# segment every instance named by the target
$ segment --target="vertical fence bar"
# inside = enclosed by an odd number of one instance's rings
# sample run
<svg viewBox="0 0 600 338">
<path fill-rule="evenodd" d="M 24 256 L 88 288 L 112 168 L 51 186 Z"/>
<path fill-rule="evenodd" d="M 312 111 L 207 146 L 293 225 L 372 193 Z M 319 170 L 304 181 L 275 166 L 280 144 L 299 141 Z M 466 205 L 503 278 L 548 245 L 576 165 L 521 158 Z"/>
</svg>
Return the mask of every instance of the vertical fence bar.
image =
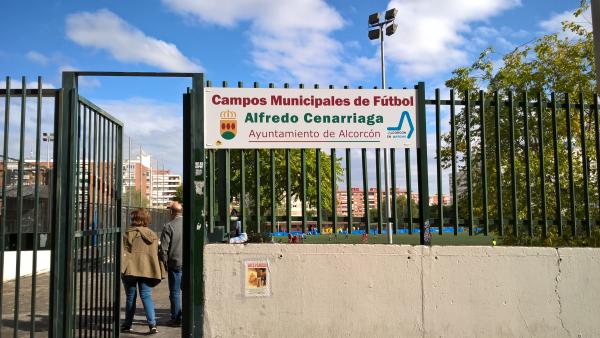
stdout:
<svg viewBox="0 0 600 338">
<path fill-rule="evenodd" d="M 600 215 L 600 122 L 598 117 L 599 113 L 598 100 L 598 95 L 594 94 L 593 97 L 594 97 L 593 101 L 594 107 L 593 114 L 594 118 L 595 134 L 596 160 L 596 175 L 598 194 L 598 205 L 599 217 Z"/>
<path fill-rule="evenodd" d="M 566 107 L 565 111 L 566 115 L 567 139 L 568 165 L 569 194 L 570 196 L 570 209 L 571 229 L 571 233 L 574 238 L 577 232 L 576 227 L 576 220 L 575 197 L 574 189 L 573 166 L 572 140 L 571 119 L 571 106 L 569 93 L 565 93 Z"/>
<path fill-rule="evenodd" d="M 208 188 L 208 201 L 207 203 L 208 207 L 209 233 L 214 233 L 215 227 L 215 198 L 216 194 L 215 189 L 215 180 L 216 174 L 215 167 L 215 163 L 217 159 L 216 154 L 216 150 L 212 149 L 209 149 L 205 152 L 207 153 L 208 165 L 207 184 Z M 212 87 L 212 81 L 208 80 L 206 82 L 206 87 Z"/>
<path fill-rule="evenodd" d="M 7 219 L 6 215 L 7 211 L 6 194 L 6 189 L 8 178 L 8 171 L 7 167 L 9 156 L 8 151 L 10 116 L 11 81 L 10 77 L 7 76 L 5 82 L 6 91 L 5 102 L 4 130 L 3 145 L 3 156 L 2 160 L 4 169 L 2 173 L 3 177 L 2 192 L 2 197 L 3 201 L 2 206 L 2 221 L 0 229 L 0 262 L 4 263 L 5 240 L 6 228 L 6 223 Z M 3 283 L 0 283 L 0 314 L 2 313 L 4 302 Z M 3 280 L 4 272 L 4 268 L 0 268 L 0 280 Z M 3 326 L 3 321 L 0 319 L 0 333 Z"/>
<path fill-rule="evenodd" d="M 363 148 L 361 151 L 362 164 L 363 192 L 364 207 L 365 227 L 366 234 L 370 234 L 370 222 L 369 201 L 369 196 L 368 189 L 369 191 L 368 178 L 367 153 L 367 149 Z"/>
<path fill-rule="evenodd" d="M 346 151 L 346 174 L 347 206 L 347 228 L 348 234 L 352 234 L 353 215 L 352 214 L 352 197 L 353 197 L 352 193 L 351 170 L 351 149 L 347 148 Z"/>
<path fill-rule="evenodd" d="M 77 232 L 79 229 L 79 213 L 80 205 L 79 196 L 81 163 L 81 159 L 80 155 L 82 127 L 81 120 L 81 104 L 77 102 L 77 112 L 73 112 L 77 115 L 77 136 L 73 143 L 76 143 L 75 172 L 77 180 L 75 182 L 75 206 L 73 231 Z M 72 316 L 73 319 L 72 334 L 75 335 L 76 329 L 76 297 L 78 288 L 77 281 L 77 272 L 75 268 L 71 270 L 72 287 L 71 294 L 72 309 L 74 309 Z M 73 246 L 72 261 L 72 266 L 76 267 L 78 262 L 78 251 L 79 253 L 78 244 L 79 241 L 77 236 L 73 236 L 71 240 Z"/>
<path fill-rule="evenodd" d="M 240 200 L 240 207 L 241 227 L 240 232 L 245 232 L 246 227 L 245 222 L 246 224 L 246 215 L 247 217 L 246 210 L 245 200 L 246 192 L 246 183 L 245 178 L 246 174 L 245 153 L 244 149 L 240 149 L 240 159 L 241 163 L 240 174 L 241 185 Z"/>
<path fill-rule="evenodd" d="M 121 215 L 121 210 L 116 208 L 114 204 L 114 198 L 116 194 L 116 185 L 115 180 L 116 170 L 120 170 L 122 176 L 123 167 L 116 168 L 116 127 L 111 121 L 110 146 L 109 150 L 110 154 L 108 162 L 109 177 L 108 186 L 108 202 L 109 216 L 107 226 L 107 230 L 103 235 L 104 256 L 105 290 L 105 300 L 103 309 L 103 337 L 107 337 L 111 331 L 112 315 L 112 308 L 114 299 L 112 286 L 114 283 L 113 279 L 114 275 L 112 268 L 112 264 L 107 264 L 113 262 L 112 252 L 111 248 L 112 244 L 112 235 L 116 226 L 116 215 Z M 164 172 L 164 162 L 163 164 L 163 174 Z"/>
<path fill-rule="evenodd" d="M 319 234 L 321 234 L 322 222 L 322 197 L 321 166 L 321 149 L 319 148 L 315 150 L 316 154 L 316 180 L 315 185 L 316 183 L 317 199 L 317 230 Z M 319 85 L 315 84 L 313 89 L 319 89 Z"/>
<path fill-rule="evenodd" d="M 582 162 L 584 203 L 584 210 L 586 226 L 586 234 L 588 237 L 591 236 L 591 222 L 589 202 L 589 186 L 587 148 L 585 130 L 584 105 L 584 97 L 583 92 L 580 92 L 579 99 L 579 103 L 581 139 Z"/>
<path fill-rule="evenodd" d="M 215 178 L 216 174 L 215 170 L 216 154 L 216 150 L 211 149 L 206 152 L 210 155 L 209 158 L 210 161 L 209 166 L 209 183 L 208 181 L 209 189 L 208 207 L 209 213 L 209 232 L 212 233 L 214 232 L 216 218 L 215 217 Z"/>
<path fill-rule="evenodd" d="M 412 201 L 411 177 L 411 168 L 410 149 L 406 147 L 405 151 L 406 185 L 407 202 L 407 207 L 408 229 L 408 233 L 411 234 L 413 233 L 413 224 Z"/>
<path fill-rule="evenodd" d="M 206 169 L 205 174 L 206 180 L 206 184 L 205 195 L 208 197 L 204 200 L 207 205 L 206 210 L 206 219 L 208 220 L 207 229 L 208 234 L 213 232 L 212 225 L 210 221 L 211 214 L 210 201 L 210 197 L 212 193 L 210 183 L 210 178 L 212 177 L 212 173 L 210 169 L 210 163 L 212 162 L 210 149 L 207 149 L 205 154 L 206 158 Z M 189 90 L 188 93 L 183 95 L 189 95 Z"/>
<path fill-rule="evenodd" d="M 81 191 L 83 203 L 81 210 L 81 224 L 78 230 L 83 234 L 86 227 L 86 213 L 89 207 L 88 202 L 89 204 L 89 194 L 86 194 L 86 187 L 89 189 L 90 178 L 87 172 L 89 168 L 87 163 L 88 149 L 86 146 L 86 140 L 88 133 L 88 126 L 89 122 L 87 116 L 89 114 L 85 105 L 81 112 L 83 122 L 82 125 L 82 159 L 81 159 L 83 166 L 82 165 L 83 178 L 81 186 Z M 79 313 L 77 322 L 80 336 L 82 335 L 82 315 L 81 317 L 83 294 L 82 290 L 83 282 L 83 263 L 84 237 L 82 236 L 79 240 L 80 246 L 74 256 L 78 258 L 79 264 L 74 264 L 74 271 L 79 273 L 79 290 L 77 290 L 79 297 L 79 307 L 72 307 Z M 74 279 L 74 284 L 76 283 L 77 279 Z M 79 266 L 79 270 L 77 270 L 77 266 Z"/>
<path fill-rule="evenodd" d="M 128 193 L 127 210 L 126 214 L 129 214 L 129 209 L 131 206 L 131 199 L 133 190 L 132 186 L 135 186 L 135 183 L 132 183 L 131 164 L 131 137 L 128 137 L 128 159 L 127 163 L 128 167 L 127 170 L 128 184 L 127 191 Z M 126 217 L 126 223 L 128 226 L 129 222 L 129 218 L 127 217 Z M 141 164 L 141 160 L 140 158 L 140 162 Z"/>
<path fill-rule="evenodd" d="M 381 166 L 380 162 L 381 162 L 380 148 L 376 148 L 376 178 L 377 200 L 377 211 L 378 219 L 377 223 L 378 229 L 378 234 L 382 233 L 383 210 L 381 206 L 382 201 L 381 184 Z"/>
<path fill-rule="evenodd" d="M 41 133 L 42 96 L 42 80 L 41 76 L 38 76 L 37 87 L 38 91 L 37 95 L 36 124 L 35 166 L 34 205 L 33 234 L 32 276 L 31 289 L 31 303 L 30 312 L 31 316 L 30 327 L 30 337 L 33 338 L 34 336 L 36 325 L 36 306 L 37 284 L 37 255 L 39 220 L 39 195 L 40 173 L 40 155 Z M 4 248 L 0 246 L 0 250 L 4 250 Z"/>
<path fill-rule="evenodd" d="M 523 91 L 523 102 L 524 124 L 524 136 L 525 158 L 526 187 L 526 197 L 527 201 L 526 206 L 527 211 L 528 233 L 529 236 L 533 236 L 534 230 L 533 217 L 532 213 L 531 198 L 531 185 L 530 162 L 530 147 L 529 140 L 530 136 L 529 125 L 529 103 L 527 91 Z"/>
<path fill-rule="evenodd" d="M 4 169 L 2 173 L 3 177 L 2 192 L 2 197 L 3 201 L 2 206 L 2 221 L 0 229 L 0 262 L 4 263 L 5 240 L 7 215 L 6 189 L 8 178 L 8 171 L 7 166 L 9 157 L 8 152 L 9 133 L 10 131 L 9 124 L 10 126 L 10 109 L 11 87 L 11 79 L 7 75 L 5 82 L 6 91 L 5 102 L 4 130 L 3 139 L 3 156 L 2 160 Z M 4 307 L 4 302 L 3 283 L 0 283 L 0 315 Z M 3 280 L 4 274 L 4 270 L 3 266 L 0 270 L 0 280 Z M 3 326 L 3 321 L 0 319 L 0 333 Z"/>
<path fill-rule="evenodd" d="M 304 235 L 307 231 L 307 225 L 306 204 L 307 195 L 306 190 L 307 186 L 306 177 L 306 150 L 301 148 L 301 189 L 302 193 L 301 194 L 302 224 L 302 231 Z"/>
<path fill-rule="evenodd" d="M 317 197 L 317 230 L 319 234 L 321 234 L 322 222 L 322 195 L 321 160 L 321 149 L 315 149 L 316 157 L 316 180 L 315 185 L 316 183 Z"/>
<path fill-rule="evenodd" d="M 450 89 L 450 112 L 451 134 L 451 156 L 452 178 L 452 194 L 453 208 L 454 230 L 454 235 L 457 236 L 458 234 L 459 219 L 458 206 L 457 179 L 457 165 L 456 160 L 457 156 L 456 141 L 456 106 L 454 89 Z"/>
<path fill-rule="evenodd" d="M 96 116 L 86 106 L 83 113 L 87 112 L 88 123 L 90 127 L 88 146 L 89 155 L 88 166 L 88 175 L 89 179 L 87 187 L 87 191 L 89 203 L 86 213 L 86 218 L 82 232 L 81 245 L 85 247 L 85 259 L 83 249 L 81 253 L 80 274 L 80 291 L 79 332 L 79 336 L 87 337 L 88 304 L 89 288 L 88 267 L 90 255 L 90 245 L 91 241 L 88 232 L 91 228 L 91 224 L 94 217 L 93 213 L 95 209 L 95 191 L 96 185 L 94 180 L 96 179 L 95 171 L 96 161 L 96 149 L 97 125 Z M 92 138 L 92 129 L 95 135 Z"/>
<path fill-rule="evenodd" d="M 287 222 L 286 220 L 286 225 L 288 233 L 292 233 L 291 203 L 291 167 L 290 169 L 291 154 L 290 149 L 286 149 L 285 151 L 286 163 L 285 161 L 286 175 L 286 216 Z"/>
<path fill-rule="evenodd" d="M 545 181 L 545 168 L 544 145 L 544 124 L 543 115 L 545 107 L 543 100 L 543 93 L 539 91 L 538 96 L 537 108 L 538 114 L 538 122 L 539 144 L 540 177 L 540 191 L 542 219 L 542 238 L 546 239 L 547 235 L 548 226 L 547 217 L 546 192 Z"/>
<path fill-rule="evenodd" d="M 120 216 L 120 211 L 122 208 L 122 170 L 121 172 L 122 165 L 123 133 L 122 126 L 119 126 L 117 130 L 117 135 L 116 143 L 117 151 L 116 166 L 119 170 L 115 178 L 116 189 L 115 200 L 115 205 L 118 211 L 116 222 L 116 230 L 112 238 L 113 248 L 112 246 L 113 259 L 114 263 L 111 269 L 113 280 L 112 286 L 113 290 L 111 294 L 113 295 L 113 306 L 111 326 L 114 338 L 118 336 L 117 329 L 120 319 L 120 280 L 117 276 L 120 270 L 121 262 L 121 242 L 120 237 L 123 230 L 122 224 L 122 220 Z"/>
<path fill-rule="evenodd" d="M 440 89 L 436 87 L 435 92 L 435 102 L 436 124 L 436 145 L 437 179 L 437 195 L 438 223 L 438 231 L 439 235 L 443 235 L 443 228 L 444 222 L 443 209 L 442 186 L 442 176 L 441 153 L 441 106 Z"/>
<path fill-rule="evenodd" d="M 209 181 L 210 191 L 208 209 L 210 213 L 209 222 L 210 229 L 209 229 L 211 233 L 215 231 L 215 224 L 216 220 L 215 209 L 216 188 L 215 185 L 217 177 L 216 167 L 217 157 L 217 152 L 215 149 L 211 149 L 207 152 L 210 154 L 210 164 L 209 169 L 210 174 Z"/>
<path fill-rule="evenodd" d="M 23 193 L 22 189 L 23 181 L 24 159 L 25 137 L 26 107 L 26 78 L 22 76 L 21 114 L 20 127 L 19 156 L 17 186 L 17 228 L 16 246 L 15 287 L 15 294 L 13 326 L 13 337 L 17 338 L 19 329 L 19 323 L 18 318 L 20 307 L 20 284 L 21 246 L 23 206 Z"/>
<path fill-rule="evenodd" d="M 392 190 L 392 209 L 391 207 L 392 214 L 391 214 L 393 225 L 392 234 L 397 234 L 398 226 L 397 200 L 397 192 L 396 169 L 396 157 L 395 155 L 396 149 L 392 148 L 390 151 L 391 178 Z"/>
<path fill-rule="evenodd" d="M 105 172 L 102 179 L 104 206 L 104 220 L 98 234 L 97 235 L 100 254 L 99 255 L 100 259 L 96 263 L 100 265 L 99 269 L 100 275 L 100 299 L 98 319 L 99 323 L 97 324 L 96 329 L 99 327 L 104 332 L 106 303 L 108 288 L 107 290 L 106 269 L 105 258 L 106 254 L 105 241 L 105 233 L 109 228 L 111 224 L 110 219 L 111 212 L 109 200 L 110 196 L 109 194 L 111 188 L 109 179 L 111 174 L 109 165 L 111 157 L 111 150 L 112 124 L 105 118 L 106 128 L 105 134 L 106 140 L 104 145 L 105 149 L 105 158 L 102 164 L 104 168 Z M 157 172 L 158 170 L 158 162 L 157 164 Z"/>
<path fill-rule="evenodd" d="M 487 237 L 489 230 L 489 217 L 488 212 L 489 208 L 488 203 L 488 190 L 487 171 L 486 136 L 486 132 L 485 128 L 486 120 L 485 108 L 486 110 L 485 99 L 485 94 L 483 90 L 480 90 L 479 94 L 480 106 L 480 113 L 481 135 L 481 142 L 482 170 L 482 177 L 483 197 L 482 201 L 483 205 L 483 211 L 484 233 Z"/>
<path fill-rule="evenodd" d="M 97 220 L 98 198 L 97 192 L 98 188 L 98 179 L 99 147 L 99 143 L 98 139 L 99 135 L 99 116 L 89 109 L 90 115 L 94 119 L 93 160 L 93 170 L 92 177 L 93 181 L 92 192 L 92 199 L 90 221 L 87 231 L 85 232 L 86 244 L 85 274 L 84 278 L 85 282 L 85 301 L 84 328 L 85 326 L 84 336 L 86 337 L 90 336 L 90 327 L 89 322 L 91 317 L 90 314 L 90 307 L 92 303 L 93 295 L 93 286 L 94 288 L 93 278 L 89 278 L 90 274 L 91 261 L 93 261 L 94 254 L 93 256 L 92 238 L 90 234 L 92 232 Z"/>
<path fill-rule="evenodd" d="M 260 150 L 255 148 L 255 180 L 256 190 L 255 211 L 256 225 L 257 233 L 261 232 L 261 205 L 260 183 L 261 185 L 260 178 Z"/>
<path fill-rule="evenodd" d="M 112 127 L 111 122 L 105 119 L 106 128 L 105 131 L 106 140 L 104 144 L 105 150 L 105 158 L 102 164 L 104 168 L 104 174 L 102 177 L 103 197 L 104 211 L 102 226 L 98 229 L 98 233 L 96 234 L 99 251 L 99 258 L 96 263 L 99 264 L 100 282 L 100 294 L 98 308 L 99 308 L 98 319 L 98 323 L 95 328 L 95 330 L 100 329 L 104 334 L 105 330 L 105 311 L 107 304 L 107 286 L 105 257 L 106 253 L 105 242 L 106 239 L 105 234 L 108 230 L 111 224 L 110 220 L 111 210 L 109 201 L 111 188 L 109 179 L 111 174 L 109 165 L 110 161 L 111 143 L 111 131 Z"/>
<path fill-rule="evenodd" d="M 240 211 L 239 216 L 242 219 L 239 219 L 241 226 L 240 232 L 243 233 L 246 229 L 246 220 L 247 216 L 245 199 L 246 193 L 246 179 L 245 181 L 246 172 L 245 153 L 244 149 L 240 149 L 240 181 L 241 186 L 240 199 L 239 204 L 240 202 Z M 238 88 L 243 88 L 244 86 L 242 81 L 238 81 Z"/>
<path fill-rule="evenodd" d="M 551 93 L 551 106 L 552 122 L 553 144 L 554 172 L 555 180 L 554 184 L 555 196 L 556 209 L 555 210 L 555 223 L 557 227 L 557 231 L 559 236 L 563 236 L 562 217 L 561 192 L 560 178 L 559 165 L 558 143 L 559 141 L 557 131 L 557 120 L 556 116 L 557 108 L 557 101 L 555 95 L 555 93 Z"/>
<path fill-rule="evenodd" d="M 469 91 L 465 91 L 465 114 L 466 128 L 465 132 L 466 142 L 466 155 L 467 177 L 468 200 L 467 203 L 468 213 L 468 217 L 469 235 L 472 236 L 473 235 L 474 221 L 473 202 L 472 185 L 472 167 L 471 169 L 472 162 L 471 139 L 471 105 Z"/>
<path fill-rule="evenodd" d="M 307 194 L 306 190 L 307 186 L 306 175 L 306 152 L 305 148 L 300 150 L 301 154 L 301 195 L 300 193 L 301 201 L 301 206 L 302 218 L 301 222 L 302 228 L 302 232 L 304 235 L 307 231 L 307 225 L 306 204 Z M 299 84 L 299 89 L 304 89 L 304 84 Z"/>
<path fill-rule="evenodd" d="M 106 225 L 107 210 L 106 197 L 107 158 L 108 121 L 104 116 L 102 119 L 102 156 L 101 161 L 99 164 L 102 171 L 99 177 L 99 181 L 101 210 L 100 220 L 97 225 L 94 232 L 94 249 L 96 254 L 95 265 L 95 271 L 94 278 L 98 279 L 96 286 L 96 293 L 94 309 L 94 326 L 91 328 L 93 333 L 98 327 L 101 314 L 100 310 L 102 305 L 102 300 L 104 296 L 104 281 L 102 277 L 102 270 L 100 265 L 100 261 L 102 258 L 102 237 L 101 233 L 104 229 Z M 158 173 L 158 161 L 157 163 L 155 171 Z M 153 180 L 153 187 L 155 180 Z"/>
<path fill-rule="evenodd" d="M 496 158 L 496 183 L 497 205 L 497 225 L 499 236 L 504 236 L 504 231 L 502 191 L 502 174 L 500 146 L 501 141 L 500 132 L 501 134 L 500 123 L 500 101 L 498 91 L 495 91 L 494 95 L 495 107 L 495 116 L 496 146 L 495 152 Z"/>
<path fill-rule="evenodd" d="M 222 169 L 225 171 L 225 180 L 224 184 L 225 190 L 225 197 L 224 199 L 225 205 L 221 207 L 221 213 L 224 213 L 221 216 L 224 221 L 226 235 L 230 235 L 231 231 L 230 211 L 231 203 L 231 151 L 230 149 L 225 149 L 225 168 Z M 227 82 L 223 80 L 223 87 L 227 87 Z M 260 233 L 260 225 L 257 221 L 257 228 Z M 257 168 L 257 174 L 260 170 Z M 257 187 L 259 190 L 259 186 L 257 183 Z M 258 200 L 258 204 L 260 204 L 260 200 Z"/>
<path fill-rule="evenodd" d="M 108 202 L 110 211 L 109 216 L 109 223 L 107 227 L 109 229 L 104 235 L 103 245 L 105 246 L 105 257 L 106 291 L 106 297 L 104 309 L 103 322 L 105 338 L 111 332 L 112 316 L 112 309 L 114 298 L 113 292 L 114 276 L 112 269 L 113 265 L 107 262 L 113 262 L 112 251 L 112 235 L 116 226 L 116 221 L 115 216 L 121 214 L 121 210 L 116 208 L 114 199 L 116 196 L 116 176 L 119 173 L 115 170 L 120 170 L 121 176 L 123 171 L 121 166 L 117 167 L 117 160 L 116 137 L 117 129 L 115 124 L 111 123 L 111 140 L 110 144 L 109 171 L 110 174 Z M 163 197 L 164 195 L 164 163 L 163 161 Z"/>
<path fill-rule="evenodd" d="M 143 176 L 143 172 L 141 164 L 142 154 L 142 147 L 140 144 L 139 149 L 140 167 L 140 180 L 144 185 L 145 187 L 145 178 L 142 182 L 142 180 L 141 176 Z M 143 202 L 142 204 L 143 199 L 142 190 L 140 187 L 139 196 L 139 207 L 143 207 Z"/>
<path fill-rule="evenodd" d="M 511 204 L 513 227 L 513 232 L 514 236 L 518 236 L 519 225 L 517 209 L 516 177 L 515 158 L 515 131 L 514 127 L 515 123 L 514 104 L 514 94 L 511 90 L 509 93 L 509 134 L 510 144 L 511 172 L 511 189 L 512 195 Z"/>
<path fill-rule="evenodd" d="M 270 149 L 270 162 L 271 184 L 271 233 L 275 233 L 275 227 L 277 220 L 277 213 L 276 196 L 275 183 L 276 185 L 275 179 L 276 181 L 275 172 L 275 156 L 274 149 Z"/>
<path fill-rule="evenodd" d="M 81 230 L 83 227 L 83 218 L 81 215 L 85 212 L 84 203 L 84 196 L 83 192 L 85 188 L 85 182 L 80 182 L 82 174 L 85 175 L 84 171 L 85 161 L 82 157 L 83 153 L 82 149 L 85 145 L 84 134 L 85 136 L 85 126 L 87 121 L 85 121 L 85 107 L 78 103 L 77 106 L 79 108 L 77 112 L 78 118 L 77 144 L 76 171 L 76 175 L 77 179 L 76 184 L 76 207 L 74 229 L 76 232 Z M 72 299 L 75 319 L 73 327 L 73 336 L 76 333 L 78 320 L 77 311 L 77 294 L 81 292 L 77 282 L 77 270 L 76 268 L 80 259 L 80 251 L 83 247 L 83 243 L 82 238 L 75 235 L 72 241 L 74 250 L 73 257 L 73 263 L 72 278 L 73 282 Z M 79 198 L 80 194 L 82 197 L 80 202 Z M 80 216 L 82 220 L 78 220 Z M 81 214 L 79 211 L 81 208 Z"/>
<path fill-rule="evenodd" d="M 336 149 L 331 149 L 330 160 L 331 176 L 330 180 L 331 185 L 332 215 L 332 230 L 335 235 L 337 232 L 337 212 L 336 208 L 337 204 L 337 184 L 336 169 L 335 171 L 336 165 Z"/>
</svg>

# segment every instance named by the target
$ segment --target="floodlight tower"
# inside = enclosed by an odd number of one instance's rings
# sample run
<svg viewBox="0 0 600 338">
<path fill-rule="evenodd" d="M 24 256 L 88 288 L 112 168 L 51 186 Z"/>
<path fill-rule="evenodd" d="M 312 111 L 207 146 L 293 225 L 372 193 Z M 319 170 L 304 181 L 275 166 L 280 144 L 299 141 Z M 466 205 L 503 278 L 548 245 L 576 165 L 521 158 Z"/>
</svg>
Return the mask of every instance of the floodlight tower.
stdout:
<svg viewBox="0 0 600 338">
<path fill-rule="evenodd" d="M 380 21 L 380 13 L 374 13 L 369 16 L 368 21 L 369 29 L 368 36 L 370 40 L 374 40 L 379 39 L 380 41 L 381 77 L 381 88 L 386 89 L 385 79 L 384 43 L 384 35 L 391 36 L 396 32 L 398 25 L 394 21 L 398 11 L 394 8 L 386 10 L 384 17 L 384 21 Z M 385 198 L 385 218 L 387 225 L 388 241 L 391 245 L 393 241 L 392 232 L 392 227 L 389 218 L 390 211 L 389 198 L 390 193 L 389 189 L 388 180 L 387 149 L 384 149 L 384 168 L 385 190 L 386 191 Z M 369 231 L 369 227 L 367 225 L 367 231 Z"/>
</svg>

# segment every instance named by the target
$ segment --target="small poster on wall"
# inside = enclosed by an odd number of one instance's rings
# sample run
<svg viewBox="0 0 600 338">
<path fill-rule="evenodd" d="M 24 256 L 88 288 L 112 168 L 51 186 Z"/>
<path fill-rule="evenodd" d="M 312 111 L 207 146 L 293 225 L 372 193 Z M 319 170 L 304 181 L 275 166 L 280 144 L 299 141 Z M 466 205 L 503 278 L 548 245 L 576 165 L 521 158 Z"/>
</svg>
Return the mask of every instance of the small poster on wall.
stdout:
<svg viewBox="0 0 600 338">
<path fill-rule="evenodd" d="M 244 295 L 247 297 L 267 297 L 271 295 L 270 276 L 269 262 L 266 260 L 249 260 L 243 262 L 244 278 Z"/>
</svg>

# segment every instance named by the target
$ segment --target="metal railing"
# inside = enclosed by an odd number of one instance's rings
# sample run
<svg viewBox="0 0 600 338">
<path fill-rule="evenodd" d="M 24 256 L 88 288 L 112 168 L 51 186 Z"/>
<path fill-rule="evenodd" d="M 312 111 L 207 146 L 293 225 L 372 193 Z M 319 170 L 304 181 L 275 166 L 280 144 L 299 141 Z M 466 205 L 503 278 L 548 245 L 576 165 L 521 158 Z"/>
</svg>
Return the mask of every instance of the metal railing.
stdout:
<svg viewBox="0 0 600 338">
<path fill-rule="evenodd" d="M 361 165 L 352 164 L 353 150 L 341 149 L 259 150 L 207 150 L 207 221 L 209 234 L 230 232 L 229 212 L 233 206 L 240 211 L 242 230 L 250 232 L 284 234 L 290 231 L 305 233 L 386 233 L 385 223 L 391 222 L 394 234 L 420 232 L 419 224 L 422 213 L 417 206 L 428 210 L 429 230 L 440 235 L 450 231 L 455 237 L 464 230 L 471 236 L 478 234 L 546 239 L 550 233 L 565 237 L 590 236 L 600 221 L 600 135 L 598 117 L 598 98 L 594 95 L 579 94 L 575 101 L 569 94 L 541 93 L 488 93 L 481 91 L 457 94 L 450 89 L 448 99 L 442 99 L 440 89 L 436 89 L 434 98 L 425 100 L 428 125 L 424 131 L 436 137 L 428 147 L 433 156 L 428 159 L 429 164 L 435 164 L 435 171 L 415 173 L 414 156 L 417 151 L 410 149 L 390 149 L 391 191 L 391 215 L 386 220 L 383 210 L 386 193 L 382 188 L 381 149 L 362 149 L 360 153 Z M 419 200 L 413 193 L 419 190 L 418 180 L 424 176 L 426 181 L 437 183 L 430 193 L 437 195 L 437 202 Z M 363 195 L 360 199 L 362 212 L 359 216 L 354 209 L 352 174 L 361 171 Z M 344 210 L 339 209 L 338 192 L 343 184 L 347 200 Z M 375 170 L 374 197 L 369 198 L 367 191 L 374 188 L 368 174 Z M 299 205 L 299 216 L 292 216 L 292 204 L 295 200 Z M 442 120 L 443 111 L 449 112 L 449 122 Z M 404 189 L 399 188 L 401 178 L 404 182 Z M 369 159 L 374 151 L 374 161 Z"/>
<path fill-rule="evenodd" d="M 59 102 L 60 91 L 55 89 L 43 89 L 41 76 L 37 78 L 37 83 L 29 89 L 25 76 L 15 90 L 10 77 L 6 77 L 6 87 L 0 90 L 0 98 L 3 98 L 3 139 L 2 161 L 0 165 L 0 184 L 2 188 L 0 199 L 0 261 L 2 265 L 0 269 L 0 277 L 3 281 L 0 287 L 0 309 L 2 316 L 0 323 L 0 336 L 15 337 L 27 332 L 32 336 L 38 331 L 47 327 L 49 310 L 48 306 L 38 304 L 39 297 L 47 297 L 39 291 L 46 289 L 46 285 L 38 286 L 38 249 L 50 249 L 51 211 L 54 205 L 51 198 L 53 164 L 49 161 L 50 153 L 47 149 L 46 161 L 41 160 L 42 142 L 42 129 L 51 130 L 54 125 L 46 123 L 43 117 L 50 115 L 53 120 L 55 110 Z M 24 250 L 31 251 L 31 276 L 23 277 L 24 264 L 23 255 Z M 9 282 L 4 283 L 4 275 L 7 265 L 15 268 L 15 279 Z M 15 262 L 8 262 L 5 255 L 6 251 L 13 251 L 16 257 Z M 6 295 L 14 294 L 14 299 L 8 299 Z M 12 320 L 8 319 L 11 314 L 7 310 L 12 311 Z M 25 150 L 30 151 L 28 158 Z M 21 289 L 26 287 L 26 293 Z M 30 305 L 25 308 L 23 304 Z"/>
</svg>

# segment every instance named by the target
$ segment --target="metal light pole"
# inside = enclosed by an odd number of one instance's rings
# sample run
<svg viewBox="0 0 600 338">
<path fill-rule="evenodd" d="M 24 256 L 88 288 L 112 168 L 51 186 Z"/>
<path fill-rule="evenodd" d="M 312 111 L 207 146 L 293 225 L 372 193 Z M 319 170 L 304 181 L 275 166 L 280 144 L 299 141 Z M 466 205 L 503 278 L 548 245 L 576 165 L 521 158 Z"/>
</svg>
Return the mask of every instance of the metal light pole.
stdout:
<svg viewBox="0 0 600 338">
<path fill-rule="evenodd" d="M 369 31 L 368 35 L 370 40 L 380 39 L 381 78 L 381 88 L 386 89 L 385 78 L 384 40 L 384 35 L 390 36 L 394 34 L 397 28 L 397 24 L 394 23 L 395 18 L 398 10 L 394 8 L 386 11 L 385 14 L 384 20 L 380 22 L 379 13 L 374 13 L 369 16 L 368 24 L 370 28 L 376 28 Z M 393 244 L 392 224 L 389 222 L 390 208 L 389 198 L 390 194 L 388 182 L 388 171 L 387 156 L 388 150 L 384 147 L 384 169 L 385 191 L 385 199 L 384 203 L 385 213 L 385 217 L 387 225 L 388 240 L 389 244 Z"/>
<path fill-rule="evenodd" d="M 49 144 L 54 141 L 54 133 L 44 132 L 42 134 L 42 139 L 47 145 L 47 164 L 48 168 L 50 167 L 49 160 Z"/>
</svg>

